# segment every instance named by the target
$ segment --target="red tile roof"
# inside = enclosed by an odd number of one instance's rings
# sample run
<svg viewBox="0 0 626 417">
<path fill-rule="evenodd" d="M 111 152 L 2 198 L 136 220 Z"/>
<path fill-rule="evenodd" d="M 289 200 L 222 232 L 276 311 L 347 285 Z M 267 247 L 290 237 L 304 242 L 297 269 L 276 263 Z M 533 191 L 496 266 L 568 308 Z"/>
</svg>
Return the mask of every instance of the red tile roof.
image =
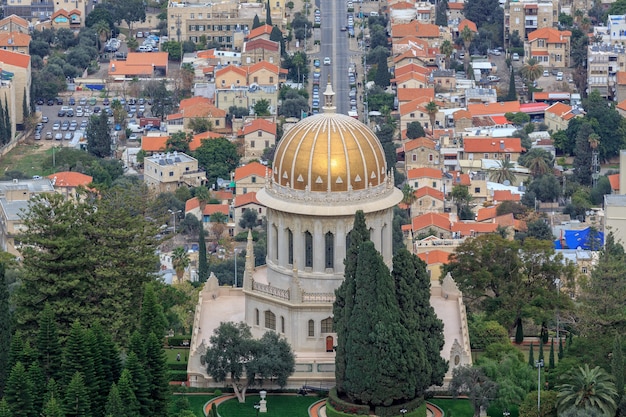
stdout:
<svg viewBox="0 0 626 417">
<path fill-rule="evenodd" d="M 415 21 L 407 23 L 403 23 L 392 25 L 391 29 L 392 37 L 395 38 L 400 38 L 412 35 L 417 36 L 423 38 L 438 38 L 440 34 L 439 26 L 431 24 L 423 23 Z"/>
<path fill-rule="evenodd" d="M 464 19 L 459 22 L 458 27 L 459 32 L 460 32 L 466 27 L 467 27 L 473 32 L 478 32 L 477 27 L 475 23 L 468 19 Z"/>
<path fill-rule="evenodd" d="M 423 97 L 427 97 L 431 100 L 435 98 L 435 93 L 434 88 L 401 88 L 397 90 L 397 95 L 398 101 L 402 103 L 405 102 L 409 102 L 418 98 Z"/>
<path fill-rule="evenodd" d="M 394 68 L 394 75 L 397 77 L 407 73 L 417 73 L 425 75 L 429 75 L 432 71 L 428 68 L 418 64 L 414 63 L 410 63 Z"/>
<path fill-rule="evenodd" d="M 266 120 L 261 118 L 259 118 L 247 123 L 243 126 L 242 133 L 244 135 L 260 130 L 271 134 L 276 135 L 276 129 L 277 127 L 275 123 Z"/>
<path fill-rule="evenodd" d="M 270 35 L 273 28 L 272 26 L 266 24 L 251 30 L 249 33 L 248 38 L 249 40 L 253 40 L 253 39 L 263 35 Z"/>
<path fill-rule="evenodd" d="M 223 204 L 207 204 L 204 209 L 203 214 L 203 215 L 207 215 L 209 216 L 215 213 L 220 212 L 226 215 L 227 216 L 229 216 L 230 212 L 229 211 L 229 205 Z"/>
<path fill-rule="evenodd" d="M 524 150 L 521 145 L 521 138 L 464 138 L 463 145 L 466 153 L 520 153 Z"/>
<path fill-rule="evenodd" d="M 158 52 L 144 53 L 130 52 L 127 54 L 126 65 L 143 65 L 148 64 L 153 65 L 157 67 L 167 67 L 168 63 L 168 58 L 169 56 L 167 52 Z"/>
<path fill-rule="evenodd" d="M 185 213 L 187 213 L 190 211 L 199 207 L 199 201 L 197 197 L 193 197 L 185 202 Z"/>
<path fill-rule="evenodd" d="M 571 31 L 560 31 L 557 29 L 550 27 L 545 27 L 528 33 L 528 38 L 530 42 L 534 41 L 538 39 L 544 39 L 548 44 L 563 43 L 567 43 L 567 38 L 571 37 Z"/>
<path fill-rule="evenodd" d="M 15 66 L 23 68 L 28 68 L 30 64 L 30 55 L 25 54 L 16 52 L 8 51 L 9 50 L 0 49 L 0 62 L 4 64 Z"/>
<path fill-rule="evenodd" d="M 472 117 L 471 113 L 469 111 L 462 109 L 460 110 L 458 110 L 453 113 L 453 119 L 456 121 L 462 119 L 471 119 Z"/>
<path fill-rule="evenodd" d="M 436 149 L 436 145 L 434 141 L 431 140 L 424 137 L 420 137 L 409 141 L 404 143 L 403 147 L 405 152 L 407 152 L 418 148 L 423 147 L 434 150 Z"/>
<path fill-rule="evenodd" d="M 613 191 L 619 192 L 620 186 L 620 181 L 619 177 L 620 173 L 616 174 L 608 175 L 607 177 L 609 180 L 611 187 Z"/>
<path fill-rule="evenodd" d="M 458 185 L 471 186 L 471 181 L 470 176 L 471 175 L 453 171 L 449 171 L 449 172 L 453 177 L 453 185 Z"/>
<path fill-rule="evenodd" d="M 566 104 L 559 102 L 557 102 L 546 109 L 545 112 L 554 114 L 557 116 L 561 117 L 572 110 L 572 107 Z"/>
<path fill-rule="evenodd" d="M 414 195 L 417 199 L 421 198 L 425 196 L 429 196 L 437 199 L 443 201 L 445 197 L 443 192 L 440 191 L 431 187 L 419 187 L 414 193 Z"/>
<path fill-rule="evenodd" d="M 478 234 L 493 233 L 497 230 L 498 224 L 494 223 L 473 223 L 457 222 L 452 225 L 451 231 L 460 233 L 460 236 L 463 237 L 471 236 L 473 234 L 471 233 Z"/>
<path fill-rule="evenodd" d="M 247 73 L 246 69 L 232 65 L 229 65 L 215 72 L 215 76 L 216 78 L 222 76 L 222 75 L 232 71 L 233 72 L 237 73 L 239 76 L 243 77 L 247 77 Z"/>
<path fill-rule="evenodd" d="M 3 26 L 11 22 L 15 23 L 25 28 L 29 28 L 29 22 L 26 20 L 14 14 L 11 15 L 0 20 L 0 26 Z"/>
<path fill-rule="evenodd" d="M 258 177 L 265 178 L 266 172 L 271 175 L 271 169 L 264 165 L 258 162 L 252 162 L 243 166 L 242 166 L 235 169 L 235 175 L 234 177 L 235 181 L 238 181 L 249 176 L 254 175 Z"/>
<path fill-rule="evenodd" d="M 510 101 L 506 102 L 489 103 L 483 104 L 482 103 L 476 104 L 467 104 L 467 110 L 474 116 L 497 115 L 503 115 L 508 112 L 512 112 L 515 113 L 520 111 L 520 105 L 519 101 Z"/>
<path fill-rule="evenodd" d="M 208 131 L 206 132 L 200 133 L 193 136 L 191 141 L 189 144 L 189 148 L 192 152 L 199 148 L 204 140 L 215 139 L 224 137 L 224 135 L 217 133 Z"/>
<path fill-rule="evenodd" d="M 266 61 L 261 61 L 247 67 L 247 71 L 248 75 L 263 69 L 270 71 L 276 74 L 278 74 L 280 70 L 280 67 Z"/>
<path fill-rule="evenodd" d="M 499 202 L 508 201 L 521 201 L 521 195 L 512 193 L 510 190 L 494 190 L 493 195 L 493 201 Z"/>
<path fill-rule="evenodd" d="M 448 3 L 448 9 L 451 10 L 464 10 L 464 2 L 452 2 Z"/>
<path fill-rule="evenodd" d="M 477 211 L 476 220 L 478 222 L 484 222 L 484 221 L 493 219 L 496 217 L 497 207 L 498 206 L 492 206 L 488 207 L 485 207 L 481 208 Z"/>
<path fill-rule="evenodd" d="M 18 32 L 5 32 L 0 34 L 0 46 L 5 47 L 28 47 L 30 44 L 31 36 Z"/>
<path fill-rule="evenodd" d="M 220 190 L 216 190 L 218 191 L 212 191 L 211 194 L 214 198 L 221 201 L 228 200 L 232 200 L 233 196 L 233 195 L 232 191 Z"/>
<path fill-rule="evenodd" d="M 430 227 L 434 226 L 444 230 L 450 231 L 451 227 L 450 220 L 447 215 L 442 214 L 438 213 L 427 213 L 422 215 L 414 217 L 412 220 L 412 231 L 418 231 Z"/>
<path fill-rule="evenodd" d="M 251 192 L 241 195 L 239 195 L 235 197 L 234 206 L 238 208 L 246 205 L 251 204 L 263 205 L 257 200 L 256 196 L 256 192 Z"/>
<path fill-rule="evenodd" d="M 182 100 L 179 105 L 179 112 L 183 114 L 184 118 L 224 118 L 227 112 L 214 106 L 211 100 L 205 97 L 197 96 Z"/>
<path fill-rule="evenodd" d="M 395 10 L 411 10 L 415 8 L 415 4 L 409 2 L 401 1 L 396 3 L 389 6 L 390 9 Z"/>
<path fill-rule="evenodd" d="M 141 143 L 141 147 L 143 151 L 150 152 L 158 152 L 165 151 L 167 147 L 167 141 L 169 138 L 169 136 L 142 136 Z"/>
<path fill-rule="evenodd" d="M 83 174 L 78 172 L 65 171 L 55 173 L 48 176 L 49 179 L 53 180 L 53 185 L 56 187 L 70 187 L 87 186 L 93 181 L 93 177 L 88 175 Z"/>
<path fill-rule="evenodd" d="M 626 71 L 618 71 L 617 74 L 617 84 L 620 85 L 626 85 Z"/>
<path fill-rule="evenodd" d="M 424 167 L 411 169 L 407 172 L 407 179 L 429 178 L 433 178 L 440 179 L 443 177 L 441 170 L 433 168 Z"/>
<path fill-rule="evenodd" d="M 267 39 L 257 38 L 259 39 L 254 39 L 244 43 L 243 52 L 250 51 L 258 49 L 264 49 L 273 52 L 278 52 L 280 47 L 278 42 L 271 41 Z"/>
<path fill-rule="evenodd" d="M 448 264 L 451 253 L 436 249 L 437 250 L 431 250 L 426 253 L 424 252 L 416 255 L 423 261 L 427 263 L 427 265 L 440 264 Z"/>
</svg>

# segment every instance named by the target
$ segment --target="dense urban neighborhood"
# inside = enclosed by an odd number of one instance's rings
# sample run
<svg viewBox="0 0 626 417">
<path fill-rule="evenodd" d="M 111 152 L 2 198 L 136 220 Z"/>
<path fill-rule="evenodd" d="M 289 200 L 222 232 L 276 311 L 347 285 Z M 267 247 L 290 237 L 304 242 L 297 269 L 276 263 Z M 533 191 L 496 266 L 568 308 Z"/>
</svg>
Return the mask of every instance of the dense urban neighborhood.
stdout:
<svg viewBox="0 0 626 417">
<path fill-rule="evenodd" d="M 355 0 L 225 1 L 93 0 L 57 1 L 5 0 L 0 21 L 0 417 L 246 417 L 346 417 L 354 414 L 387 417 L 617 417 L 625 415 L 626 251 L 626 2 L 622 0 Z"/>
</svg>

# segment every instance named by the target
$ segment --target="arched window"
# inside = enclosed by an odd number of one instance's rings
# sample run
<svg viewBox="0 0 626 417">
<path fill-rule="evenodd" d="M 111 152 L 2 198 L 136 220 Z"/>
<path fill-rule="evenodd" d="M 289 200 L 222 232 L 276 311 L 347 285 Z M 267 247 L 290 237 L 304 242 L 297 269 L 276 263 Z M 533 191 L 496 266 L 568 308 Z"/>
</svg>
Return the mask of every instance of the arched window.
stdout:
<svg viewBox="0 0 626 417">
<path fill-rule="evenodd" d="M 277 261 L 278 257 L 278 228 L 274 225 L 272 226 L 273 230 L 273 237 L 272 241 L 273 255 L 273 260 Z"/>
<path fill-rule="evenodd" d="M 288 241 L 288 264 L 293 265 L 293 254 L 294 256 L 293 249 L 293 232 L 289 229 L 287 229 Z"/>
<path fill-rule="evenodd" d="M 313 238 L 311 233 L 307 231 L 306 233 L 305 231 L 305 267 L 312 267 L 313 265 Z"/>
<path fill-rule="evenodd" d="M 315 336 L 314 331 L 314 320 L 309 320 L 308 323 L 308 337 L 313 337 Z"/>
<path fill-rule="evenodd" d="M 328 318 L 322 320 L 321 323 L 321 333 L 333 333 L 333 321 L 332 317 L 328 317 Z"/>
<path fill-rule="evenodd" d="M 268 310 L 269 311 L 265 311 L 265 328 L 276 330 L 276 318 L 275 314 Z"/>
<path fill-rule="evenodd" d="M 331 232 L 327 232 L 325 236 L 325 268 L 334 268 L 334 236 Z"/>
<path fill-rule="evenodd" d="M 257 309 L 255 309 L 255 322 L 254 322 L 258 327 L 260 320 L 259 315 L 260 317 L 259 310 Z"/>
<path fill-rule="evenodd" d="M 285 334 L 285 320 L 284 316 L 281 316 L 281 333 Z"/>
</svg>

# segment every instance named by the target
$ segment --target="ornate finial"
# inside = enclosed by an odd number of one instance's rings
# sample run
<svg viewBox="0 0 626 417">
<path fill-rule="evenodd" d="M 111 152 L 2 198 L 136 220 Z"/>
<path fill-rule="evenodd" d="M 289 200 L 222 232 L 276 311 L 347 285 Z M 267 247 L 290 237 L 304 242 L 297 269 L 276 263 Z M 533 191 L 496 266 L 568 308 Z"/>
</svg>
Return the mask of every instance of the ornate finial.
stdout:
<svg viewBox="0 0 626 417">
<path fill-rule="evenodd" d="M 325 99 L 325 104 L 323 108 L 325 113 L 332 113 L 334 112 L 336 108 L 334 106 L 333 102 L 333 98 L 335 94 L 332 88 L 330 76 L 330 73 L 328 76 L 328 80 L 326 89 L 323 94 Z"/>
</svg>

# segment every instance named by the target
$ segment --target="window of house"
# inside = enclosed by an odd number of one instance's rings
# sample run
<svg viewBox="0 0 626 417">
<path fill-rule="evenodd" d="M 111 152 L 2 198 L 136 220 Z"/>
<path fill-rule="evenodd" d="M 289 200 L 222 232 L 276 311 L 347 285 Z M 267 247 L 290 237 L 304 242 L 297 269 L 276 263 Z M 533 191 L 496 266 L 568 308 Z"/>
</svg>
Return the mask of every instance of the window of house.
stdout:
<svg viewBox="0 0 626 417">
<path fill-rule="evenodd" d="M 293 257 L 294 253 L 293 252 L 293 232 L 289 229 L 287 229 L 288 241 L 288 264 L 293 265 Z"/>
<path fill-rule="evenodd" d="M 489 154 L 487 153 L 484 154 L 484 159 L 489 159 Z"/>
<path fill-rule="evenodd" d="M 173 177 L 174 176 L 174 172 L 172 171 L 170 171 L 169 174 L 170 177 Z"/>
<path fill-rule="evenodd" d="M 437 184 L 436 181 L 433 181 L 432 186 L 432 188 L 437 188 Z"/>
<path fill-rule="evenodd" d="M 321 323 L 321 333 L 332 333 L 334 332 L 333 325 L 333 319 L 330 317 L 327 318 L 322 320 Z"/>
<path fill-rule="evenodd" d="M 314 320 L 309 320 L 308 323 L 308 335 L 309 337 L 313 337 L 315 336 L 314 331 Z"/>
<path fill-rule="evenodd" d="M 260 137 L 261 137 L 263 132 L 260 130 L 257 132 L 257 136 Z"/>
<path fill-rule="evenodd" d="M 419 204 L 417 205 L 422 206 L 422 200 L 419 200 Z"/>
<path fill-rule="evenodd" d="M 481 191 L 480 187 L 475 187 L 474 189 L 474 193 L 479 194 Z"/>
<path fill-rule="evenodd" d="M 252 176 L 251 178 L 251 182 L 254 183 L 256 183 L 256 176 Z"/>
<path fill-rule="evenodd" d="M 194 19 L 195 18 L 195 14 L 193 13 L 190 14 L 190 19 Z"/>
<path fill-rule="evenodd" d="M 215 126 L 220 126 L 220 121 L 221 120 L 217 119 L 213 122 L 215 122 Z"/>
<path fill-rule="evenodd" d="M 327 232 L 325 236 L 325 268 L 334 268 L 334 236 L 331 232 Z"/>
<path fill-rule="evenodd" d="M 414 183 L 414 187 L 415 189 L 419 188 L 418 181 L 415 181 Z"/>
<path fill-rule="evenodd" d="M 203 18 L 203 14 L 202 13 L 198 13 L 198 19 L 202 19 Z"/>
<path fill-rule="evenodd" d="M 582 272 L 583 274 L 587 274 L 587 267 L 582 267 Z"/>
<path fill-rule="evenodd" d="M 255 309 L 255 325 L 259 325 L 260 320 L 259 315 L 260 317 L 259 310 L 257 309 Z"/>
<path fill-rule="evenodd" d="M 281 316 L 281 333 L 285 333 L 285 320 L 284 316 Z"/>
<path fill-rule="evenodd" d="M 274 82 L 274 77 L 272 76 L 269 77 L 269 82 L 272 83 Z"/>
<path fill-rule="evenodd" d="M 417 161 L 417 157 L 414 153 L 412 156 L 412 161 L 415 162 Z"/>
<path fill-rule="evenodd" d="M 436 203 L 435 199 L 434 201 L 433 199 L 432 202 L 431 206 L 434 207 L 435 207 Z"/>
<path fill-rule="evenodd" d="M 265 328 L 276 330 L 276 318 L 275 314 L 268 310 L 269 311 L 265 311 Z"/>
<path fill-rule="evenodd" d="M 415 114 L 414 113 L 410 113 L 410 118 L 415 118 Z"/>
<path fill-rule="evenodd" d="M 243 191 L 243 194 L 246 194 L 247 193 L 247 189 L 245 186 L 242 191 Z"/>
<path fill-rule="evenodd" d="M 256 75 L 254 78 L 253 76 L 253 81 L 254 83 L 258 83 L 258 78 Z"/>
<path fill-rule="evenodd" d="M 269 142 L 269 140 L 266 140 L 265 143 L 265 148 L 269 148 L 270 147 Z"/>
<path fill-rule="evenodd" d="M 307 267 L 312 268 L 313 264 L 313 242 L 312 235 L 309 231 L 305 232 L 305 267 Z"/>
<path fill-rule="evenodd" d="M 429 154 L 429 160 L 431 163 L 434 159 L 434 158 L 433 154 Z"/>
</svg>

